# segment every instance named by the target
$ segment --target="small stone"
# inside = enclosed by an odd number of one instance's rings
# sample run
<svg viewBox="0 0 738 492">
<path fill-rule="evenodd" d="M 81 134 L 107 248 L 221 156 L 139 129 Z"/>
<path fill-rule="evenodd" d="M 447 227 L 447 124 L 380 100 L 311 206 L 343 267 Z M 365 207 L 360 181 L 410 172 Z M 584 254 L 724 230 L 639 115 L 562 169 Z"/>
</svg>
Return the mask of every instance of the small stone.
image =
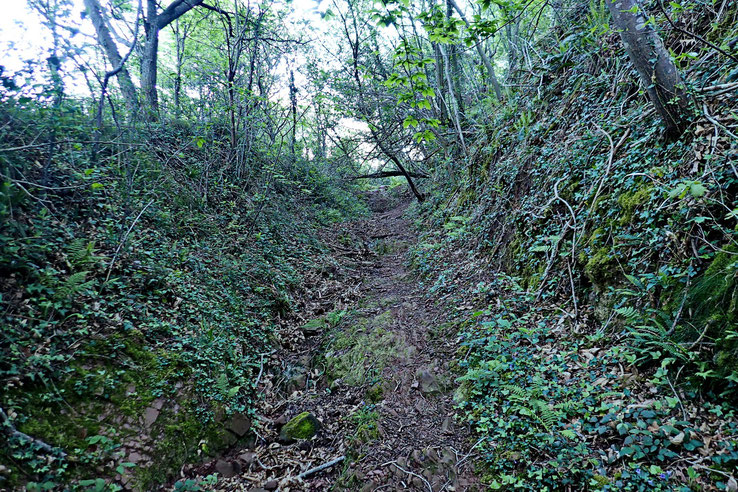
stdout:
<svg viewBox="0 0 738 492">
<path fill-rule="evenodd" d="M 327 321 L 323 318 L 318 318 L 309 321 L 302 326 L 302 330 L 305 336 L 314 336 L 319 334 L 325 330 L 328 326 Z"/>
<path fill-rule="evenodd" d="M 453 419 L 450 417 L 446 417 L 443 421 L 441 428 L 442 433 L 447 434 L 453 434 Z"/>
<path fill-rule="evenodd" d="M 276 490 L 277 489 L 279 485 L 277 481 L 278 480 L 269 480 L 264 484 L 264 488 L 268 491 Z"/>
<path fill-rule="evenodd" d="M 242 461 L 247 465 L 249 465 L 255 461 L 255 453 L 251 452 L 247 452 L 239 455 L 238 458 Z"/>
<path fill-rule="evenodd" d="M 224 478 L 230 478 L 235 476 L 239 474 L 241 470 L 241 465 L 237 462 L 231 462 L 221 459 L 216 462 L 215 468 L 217 472 L 221 474 Z"/>
<path fill-rule="evenodd" d="M 128 458 L 127 458 L 129 462 L 133 463 L 137 463 L 142 460 L 143 456 L 139 453 L 137 452 L 133 452 L 129 454 Z"/>
<path fill-rule="evenodd" d="M 299 365 L 295 365 L 288 368 L 285 372 L 285 382 L 284 384 L 286 391 L 290 393 L 295 391 L 304 389 L 307 383 L 307 371 L 305 367 Z"/>
<path fill-rule="evenodd" d="M 282 414 L 277 418 L 273 420 L 273 424 L 275 428 L 279 428 L 286 424 L 289 420 L 286 414 Z"/>
<path fill-rule="evenodd" d="M 243 414 L 234 414 L 228 423 L 227 428 L 229 430 L 235 434 L 239 437 L 243 437 L 250 429 L 251 425 L 251 421 Z"/>
<path fill-rule="evenodd" d="M 151 427 L 155 422 L 160 414 L 160 410 L 153 407 L 148 407 L 144 413 L 144 423 L 147 428 Z"/>
<path fill-rule="evenodd" d="M 428 395 L 437 394 L 441 392 L 441 388 L 436 378 L 429 370 L 425 369 L 419 369 L 416 374 L 416 379 L 418 383 L 421 393 Z"/>
<path fill-rule="evenodd" d="M 300 439 L 310 439 L 317 433 L 321 426 L 321 425 L 317 418 L 310 412 L 303 412 L 293 418 L 283 426 L 280 432 L 280 440 L 286 443 L 290 443 Z"/>
</svg>

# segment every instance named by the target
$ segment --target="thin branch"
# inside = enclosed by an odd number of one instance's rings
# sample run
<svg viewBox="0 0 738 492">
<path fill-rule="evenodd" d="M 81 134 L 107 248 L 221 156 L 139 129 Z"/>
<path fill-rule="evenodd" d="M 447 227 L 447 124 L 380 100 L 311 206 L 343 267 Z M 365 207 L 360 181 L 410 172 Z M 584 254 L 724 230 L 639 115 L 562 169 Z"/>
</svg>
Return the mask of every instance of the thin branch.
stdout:
<svg viewBox="0 0 738 492">
<path fill-rule="evenodd" d="M 68 455 L 63 450 L 54 447 L 41 440 L 28 435 L 18 430 L 2 408 L 0 408 L 0 419 L 6 428 L 6 432 L 12 436 L 19 437 L 34 444 L 43 450 L 50 454 L 58 454 L 63 458 Z"/>
<path fill-rule="evenodd" d="M 297 477 L 303 479 L 309 476 L 331 467 L 341 462 L 345 459 L 345 456 L 341 456 L 337 458 L 321 465 L 310 469 L 306 471 L 299 474 Z"/>
<path fill-rule="evenodd" d="M 119 244 L 109 265 L 104 283 L 108 281 L 111 274 L 112 268 L 119 254 L 121 249 L 125 243 L 130 233 L 147 208 L 154 202 L 153 197 L 142 209 L 132 223 L 124 235 Z"/>
<path fill-rule="evenodd" d="M 671 26 L 676 30 L 682 33 L 692 37 L 709 46 L 720 53 L 738 63 L 738 58 L 728 53 L 716 45 L 712 43 L 704 38 L 696 34 L 679 27 L 675 24 L 666 12 L 661 0 L 657 2 L 659 8 L 666 19 Z"/>
<path fill-rule="evenodd" d="M 406 174 L 413 178 L 428 178 L 428 175 L 414 172 L 408 171 L 404 173 L 400 171 L 383 171 L 379 172 L 363 175 L 356 176 L 348 178 L 348 180 L 369 179 L 375 179 L 389 177 L 395 177 L 406 176 Z"/>
</svg>

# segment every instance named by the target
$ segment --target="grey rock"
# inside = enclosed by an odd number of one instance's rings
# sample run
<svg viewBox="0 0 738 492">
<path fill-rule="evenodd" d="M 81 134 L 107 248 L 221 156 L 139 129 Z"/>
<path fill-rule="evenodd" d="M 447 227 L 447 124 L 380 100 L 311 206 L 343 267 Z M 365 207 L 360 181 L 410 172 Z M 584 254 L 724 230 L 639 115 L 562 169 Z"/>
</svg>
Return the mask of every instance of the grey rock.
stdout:
<svg viewBox="0 0 738 492">
<path fill-rule="evenodd" d="M 254 462 L 256 457 L 255 453 L 251 452 L 246 452 L 239 455 L 238 458 L 243 461 L 246 465 L 249 465 Z"/>
<path fill-rule="evenodd" d="M 144 412 L 144 423 L 147 428 L 151 427 L 155 422 L 159 418 L 160 410 L 154 407 L 148 407 Z"/>
<path fill-rule="evenodd" d="M 243 437 L 250 430 L 251 424 L 250 419 L 243 414 L 236 414 L 232 416 L 227 425 L 227 429 L 234 433 L 239 437 Z"/>
<path fill-rule="evenodd" d="M 428 395 L 437 394 L 441 393 L 441 387 L 436 377 L 429 370 L 425 369 L 419 369 L 416 374 L 416 378 L 418 383 L 419 389 L 422 393 Z"/>
<path fill-rule="evenodd" d="M 441 428 L 442 433 L 447 434 L 453 434 L 453 421 L 452 417 L 446 417 L 443 421 Z"/>
<path fill-rule="evenodd" d="M 216 462 L 215 468 L 217 472 L 226 478 L 230 478 L 235 476 L 239 474 L 241 470 L 241 465 L 237 462 L 231 462 L 221 459 Z"/>
</svg>

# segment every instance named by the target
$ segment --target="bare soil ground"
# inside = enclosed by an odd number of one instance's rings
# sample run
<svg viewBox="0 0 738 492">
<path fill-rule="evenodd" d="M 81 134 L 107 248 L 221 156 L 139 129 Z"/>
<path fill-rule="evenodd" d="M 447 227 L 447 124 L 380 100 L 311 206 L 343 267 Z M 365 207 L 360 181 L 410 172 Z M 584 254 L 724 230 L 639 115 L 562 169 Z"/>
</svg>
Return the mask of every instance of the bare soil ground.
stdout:
<svg viewBox="0 0 738 492">
<path fill-rule="evenodd" d="M 288 324 L 279 335 L 278 351 L 266 358 L 259 388 L 264 394 L 252 425 L 256 440 L 251 448 L 232 449 L 228 455 L 204 464 L 183 469 L 182 476 L 191 477 L 220 473 L 215 490 L 285 491 L 352 490 L 360 491 L 389 490 L 459 491 L 481 489 L 473 472 L 474 444 L 468 428 L 454 420 L 452 359 L 457 346 L 444 334 L 446 314 L 424 290 L 408 267 L 407 249 L 414 241 L 413 229 L 404 214 L 410 202 L 409 197 L 393 198 L 383 191 L 370 194 L 371 217 L 350 223 L 340 224 L 326 232 L 326 243 L 330 245 L 333 262 L 315 270 L 313 297 L 303 303 L 304 320 Z M 308 411 L 320 421 L 320 430 L 314 438 L 289 443 L 279 436 L 281 428 L 290 418 Z M 304 328 L 304 322 L 317 318 L 326 322 L 317 329 Z M 332 464 L 318 472 L 312 470 L 326 464 Z"/>
</svg>

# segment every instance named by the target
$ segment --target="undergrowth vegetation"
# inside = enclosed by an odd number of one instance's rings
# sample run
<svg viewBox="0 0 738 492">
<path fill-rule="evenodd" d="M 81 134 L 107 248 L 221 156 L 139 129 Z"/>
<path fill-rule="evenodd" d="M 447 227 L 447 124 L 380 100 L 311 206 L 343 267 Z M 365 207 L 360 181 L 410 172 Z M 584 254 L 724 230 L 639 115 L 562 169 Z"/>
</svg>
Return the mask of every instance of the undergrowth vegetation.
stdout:
<svg viewBox="0 0 738 492">
<path fill-rule="evenodd" d="M 576 12 L 565 26 L 553 26 L 535 42 L 540 55 L 524 83 L 537 85 L 539 89 L 509 98 L 472 141 L 466 176 L 452 175 L 450 163 L 439 163 L 437 174 L 455 179 L 437 184 L 438 193 L 416 210 L 418 225 L 426 229 L 411 256 L 416 269 L 424 276 L 429 291 L 458 306 L 460 335 L 458 407 L 480 434 L 490 488 L 629 490 L 736 490 L 733 472 L 738 464 L 738 418 L 733 407 L 738 394 L 738 337 L 736 333 L 736 157 L 738 150 L 736 107 L 725 92 L 737 69 L 732 60 L 717 60 L 707 45 L 696 46 L 685 33 L 706 27 L 707 39 L 732 39 L 735 35 L 736 7 L 717 12 L 694 3 L 670 6 L 669 16 L 678 16 L 684 30 L 672 29 L 663 15 L 655 17 L 666 34 L 665 43 L 685 72 L 694 106 L 692 124 L 680 140 L 665 140 L 655 115 L 641 100 L 643 94 L 630 75 L 631 68 L 600 4 L 592 1 L 588 10 Z"/>
<path fill-rule="evenodd" d="M 4 182 L 0 194 L 0 260 L 3 326 L 0 377 L 4 388 L 0 404 L 16 430 L 2 451 L 2 463 L 17 470 L 6 483 L 33 482 L 46 489 L 74 479 L 135 473 L 140 487 L 152 487 L 196 455 L 207 456 L 233 443 L 234 436 L 224 429 L 231 414 L 249 414 L 253 406 L 254 386 L 264 354 L 269 353 L 274 328 L 300 306 L 301 278 L 323 254 L 316 230 L 349 214 L 362 214 L 363 206 L 346 189 L 330 184 L 323 170 L 301 160 L 288 170 L 270 163 L 267 154 L 248 178 L 212 170 L 228 151 L 212 137 L 205 145 L 192 135 L 206 134 L 208 127 L 177 126 L 149 128 L 157 147 L 137 143 L 137 133 L 103 135 L 97 149 L 85 144 L 93 128 L 81 122 L 78 105 L 70 101 L 64 108 L 66 118 L 60 121 L 40 106 L 10 98 L 0 108 L 3 147 L 0 162 Z M 145 441 L 150 462 L 128 463 L 120 446 L 131 439 Z M 32 144 L 47 129 L 54 128 L 57 143 L 51 146 Z M 153 421 L 141 422 L 147 408 Z M 300 194 L 285 193 L 298 185 Z"/>
</svg>

